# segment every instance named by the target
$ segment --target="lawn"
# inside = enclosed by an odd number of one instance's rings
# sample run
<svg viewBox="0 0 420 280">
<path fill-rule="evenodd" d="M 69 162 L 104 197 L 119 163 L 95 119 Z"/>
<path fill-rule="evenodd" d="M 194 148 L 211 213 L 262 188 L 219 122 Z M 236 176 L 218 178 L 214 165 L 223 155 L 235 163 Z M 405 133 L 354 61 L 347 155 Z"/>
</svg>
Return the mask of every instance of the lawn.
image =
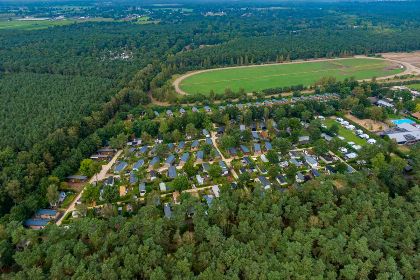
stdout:
<svg viewBox="0 0 420 280">
<path fill-rule="evenodd" d="M 363 146 L 364 145 L 367 143 L 366 140 L 359 138 L 354 132 L 343 127 L 344 126 L 339 125 L 339 130 L 338 134 L 343 137 L 348 141 L 346 142 L 354 142 L 355 144 Z M 338 123 L 335 120 L 331 119 L 326 119 L 324 122 L 324 123 L 329 129 L 334 123 Z"/>
<path fill-rule="evenodd" d="M 408 87 L 414 90 L 420 90 L 420 83 L 418 84 L 414 84 L 408 85 Z"/>
<path fill-rule="evenodd" d="M 302 84 L 306 86 L 311 85 L 322 78 L 328 76 L 332 76 L 340 80 L 351 77 L 358 79 L 366 79 L 397 74 L 404 70 L 400 68 L 390 67 L 391 63 L 385 60 L 378 59 L 358 58 L 350 58 L 348 59 L 339 59 L 327 61 L 310 62 L 286 64 L 277 64 L 262 66 L 252 66 L 248 67 L 219 69 L 198 73 L 190 76 L 181 81 L 180 88 L 184 91 L 191 94 L 198 93 L 207 94 L 212 90 L 217 93 L 223 93 L 226 88 L 230 88 L 234 91 L 244 88 L 247 92 L 257 91 L 269 88 L 282 87 Z"/>
</svg>

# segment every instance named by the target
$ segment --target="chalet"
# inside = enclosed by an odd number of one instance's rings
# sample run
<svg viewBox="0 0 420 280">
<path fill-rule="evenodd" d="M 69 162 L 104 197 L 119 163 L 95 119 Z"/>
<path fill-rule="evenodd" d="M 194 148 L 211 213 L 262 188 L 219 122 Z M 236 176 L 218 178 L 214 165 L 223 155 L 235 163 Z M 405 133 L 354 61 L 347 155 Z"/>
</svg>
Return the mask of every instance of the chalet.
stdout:
<svg viewBox="0 0 420 280">
<path fill-rule="evenodd" d="M 325 133 L 321 133 L 321 137 L 325 139 L 325 140 L 329 142 L 330 141 L 334 138 Z"/>
<path fill-rule="evenodd" d="M 159 187 L 160 191 L 165 192 L 167 191 L 167 187 L 165 183 L 164 182 L 160 182 L 162 183 L 159 183 Z"/>
<path fill-rule="evenodd" d="M 222 126 L 217 128 L 217 133 L 218 135 L 222 135 L 224 133 L 225 129 L 226 128 Z"/>
<path fill-rule="evenodd" d="M 216 185 L 215 185 L 210 188 L 212 188 L 212 192 L 213 192 L 215 197 L 217 198 L 220 197 L 220 190 L 218 186 Z"/>
<path fill-rule="evenodd" d="M 335 168 L 333 166 L 329 165 L 328 166 L 327 164 L 326 169 L 329 174 L 335 174 L 336 172 Z"/>
<path fill-rule="evenodd" d="M 137 171 L 141 169 L 144 165 L 145 162 L 144 159 L 141 159 L 137 161 L 133 166 L 132 170 Z"/>
<path fill-rule="evenodd" d="M 304 176 L 301 172 L 297 172 L 295 176 L 296 182 L 299 183 L 303 183 L 305 181 L 305 177 Z"/>
<path fill-rule="evenodd" d="M 138 182 L 138 178 L 136 174 L 132 171 L 131 171 L 129 175 L 129 183 L 132 185 Z"/>
<path fill-rule="evenodd" d="M 143 182 L 139 184 L 139 192 L 140 196 L 144 196 L 146 193 L 146 186 L 144 182 Z"/>
<path fill-rule="evenodd" d="M 250 152 L 250 150 L 248 149 L 249 148 L 243 145 L 240 145 L 240 148 L 244 154 L 249 154 Z"/>
<path fill-rule="evenodd" d="M 281 185 L 287 185 L 287 181 L 285 177 L 283 175 L 280 175 L 276 176 L 276 181 Z"/>
<path fill-rule="evenodd" d="M 180 193 L 177 191 L 176 191 L 172 193 L 173 201 L 174 204 L 180 204 Z"/>
<path fill-rule="evenodd" d="M 267 180 L 267 178 L 263 176 L 258 176 L 260 177 L 257 177 L 256 181 L 260 183 L 264 188 L 265 189 L 267 189 L 271 187 L 271 183 Z"/>
<path fill-rule="evenodd" d="M 261 154 L 261 148 L 260 144 L 255 143 L 254 146 L 254 153 L 258 155 Z"/>
<path fill-rule="evenodd" d="M 168 143 L 167 146 L 168 150 L 171 151 L 173 150 L 175 146 L 174 143 Z"/>
<path fill-rule="evenodd" d="M 157 172 L 155 170 L 151 170 L 149 173 L 150 179 L 152 181 L 156 180 L 157 178 Z"/>
<path fill-rule="evenodd" d="M 272 150 L 272 144 L 271 143 L 267 141 L 266 143 L 265 141 L 265 149 L 268 151 Z"/>
<path fill-rule="evenodd" d="M 165 203 L 164 206 L 164 212 L 165 218 L 170 219 L 172 216 L 172 212 L 171 207 L 169 203 Z"/>
<path fill-rule="evenodd" d="M 185 142 L 183 141 L 181 141 L 178 145 L 177 149 L 175 150 L 178 152 L 180 152 L 184 150 L 185 146 Z"/>
<path fill-rule="evenodd" d="M 355 159 L 358 155 L 356 153 L 352 152 L 353 153 L 349 153 L 345 154 L 345 158 L 349 160 L 351 159 Z"/>
<path fill-rule="evenodd" d="M 206 162 L 202 163 L 202 168 L 205 173 L 209 173 L 210 168 L 210 164 Z"/>
<path fill-rule="evenodd" d="M 318 162 L 317 161 L 314 157 L 306 155 L 304 157 L 307 164 L 312 168 L 316 168 L 318 166 Z"/>
<path fill-rule="evenodd" d="M 252 131 L 252 136 L 254 141 L 258 142 L 260 138 L 258 134 L 258 132 L 254 131 Z"/>
<path fill-rule="evenodd" d="M 188 161 L 189 157 L 190 156 L 188 152 L 184 152 L 181 157 L 180 162 L 181 167 L 183 165 Z"/>
<path fill-rule="evenodd" d="M 231 156 L 236 156 L 237 155 L 237 151 L 236 148 L 232 147 L 231 149 L 230 147 L 228 151 Z"/>
<path fill-rule="evenodd" d="M 172 117 L 173 116 L 173 112 L 172 111 L 168 109 L 166 112 L 166 114 L 168 117 Z"/>
<path fill-rule="evenodd" d="M 186 112 L 184 108 L 180 108 L 179 113 L 182 115 L 186 113 L 184 112 Z"/>
<path fill-rule="evenodd" d="M 208 113 L 210 113 L 211 112 L 211 108 L 208 106 L 204 106 L 204 110 Z"/>
<path fill-rule="evenodd" d="M 107 161 L 111 160 L 112 156 L 106 155 L 97 154 L 90 156 L 90 159 L 97 161 L 103 161 L 103 160 Z"/>
<path fill-rule="evenodd" d="M 87 181 L 88 177 L 83 175 L 72 175 L 67 177 L 67 180 L 72 183 L 82 183 Z"/>
<path fill-rule="evenodd" d="M 194 140 L 192 143 L 191 147 L 192 151 L 194 151 L 198 150 L 199 146 L 199 142 L 198 140 Z"/>
<path fill-rule="evenodd" d="M 128 165 L 128 163 L 124 161 L 122 161 L 118 163 L 114 168 L 114 173 L 119 173 L 123 171 Z"/>
<path fill-rule="evenodd" d="M 167 176 L 172 179 L 176 178 L 177 174 L 176 168 L 174 166 L 170 166 L 168 170 Z"/>
<path fill-rule="evenodd" d="M 210 137 L 210 133 L 205 129 L 204 130 L 203 128 L 202 133 L 206 138 L 209 138 Z"/>
<path fill-rule="evenodd" d="M 269 161 L 265 155 L 263 153 L 260 157 L 262 161 L 262 162 L 266 163 L 270 162 Z"/>
<path fill-rule="evenodd" d="M 223 161 L 219 161 L 219 165 L 222 169 L 222 175 L 228 175 L 229 171 L 229 170 L 225 162 Z"/>
<path fill-rule="evenodd" d="M 300 136 L 298 139 L 299 144 L 308 144 L 310 140 L 310 137 L 308 136 Z"/>
<path fill-rule="evenodd" d="M 211 145 L 213 146 L 213 142 L 211 138 L 207 137 L 205 141 L 206 141 L 206 144 Z"/>
<path fill-rule="evenodd" d="M 150 161 L 149 166 L 151 168 L 152 168 L 156 165 L 160 163 L 160 158 L 156 156 Z"/>
<path fill-rule="evenodd" d="M 115 182 L 115 180 L 113 176 L 109 176 L 109 177 L 105 179 L 104 184 L 106 186 L 113 186 Z"/>
<path fill-rule="evenodd" d="M 175 156 L 172 154 L 170 154 L 166 160 L 165 162 L 165 166 L 168 167 L 172 166 L 175 161 Z"/>
<path fill-rule="evenodd" d="M 201 163 L 203 161 L 204 157 L 204 152 L 201 150 L 197 152 L 196 157 L 196 161 L 197 163 Z"/>
<path fill-rule="evenodd" d="M 35 218 L 38 219 L 48 219 L 53 220 L 57 218 L 59 213 L 55 210 L 49 209 L 39 209 L 34 215 Z"/>
<path fill-rule="evenodd" d="M 240 131 L 245 131 L 246 129 L 245 125 L 241 124 L 240 127 Z"/>
<path fill-rule="evenodd" d="M 219 158 L 221 158 L 221 156 L 218 150 L 213 150 L 214 152 L 214 157 L 218 159 Z"/>
<path fill-rule="evenodd" d="M 147 152 L 148 148 L 147 146 L 142 146 L 139 150 L 140 153 L 145 154 Z"/>
<path fill-rule="evenodd" d="M 44 228 L 48 225 L 51 220 L 49 219 L 29 219 L 25 221 L 24 224 L 25 227 L 30 228 L 35 230 L 39 230 Z"/>
<path fill-rule="evenodd" d="M 102 148 L 97 151 L 97 154 L 102 155 L 113 156 L 115 154 L 116 150 L 111 148 L 105 147 L 106 148 Z"/>
<path fill-rule="evenodd" d="M 209 207 L 211 207 L 212 202 L 214 198 L 213 195 L 204 195 L 203 198 L 205 199 L 208 206 Z"/>
<path fill-rule="evenodd" d="M 196 179 L 199 185 L 203 185 L 204 183 L 204 179 L 200 176 L 202 175 L 197 174 L 196 177 Z"/>
<path fill-rule="evenodd" d="M 290 159 L 290 163 L 296 165 L 294 166 L 300 167 L 304 164 L 303 163 L 295 158 L 291 158 L 293 159 Z"/>
<path fill-rule="evenodd" d="M 120 186 L 119 189 L 119 193 L 120 197 L 122 197 L 126 195 L 127 195 L 128 191 L 126 187 L 127 186 Z"/>
<path fill-rule="evenodd" d="M 320 175 L 320 174 L 317 169 L 313 168 L 312 167 L 311 172 L 314 177 L 319 177 Z"/>
</svg>

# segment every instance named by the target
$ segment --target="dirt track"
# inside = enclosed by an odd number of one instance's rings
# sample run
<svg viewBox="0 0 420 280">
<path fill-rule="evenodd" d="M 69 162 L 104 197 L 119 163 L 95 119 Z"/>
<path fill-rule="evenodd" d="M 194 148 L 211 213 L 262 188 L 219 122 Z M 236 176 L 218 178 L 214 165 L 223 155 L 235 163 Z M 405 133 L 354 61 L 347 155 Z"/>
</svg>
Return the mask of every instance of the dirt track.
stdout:
<svg viewBox="0 0 420 280">
<path fill-rule="evenodd" d="M 222 70 L 227 69 L 233 69 L 251 67 L 261 67 L 274 65 L 279 64 L 291 64 L 304 63 L 317 62 L 337 60 L 348 59 L 350 58 L 335 58 L 333 59 L 324 59 L 302 60 L 297 61 L 282 63 L 273 63 L 256 65 L 238 66 L 219 68 L 208 69 L 195 71 L 187 73 L 177 78 L 173 83 L 173 85 L 177 93 L 183 95 L 188 94 L 180 88 L 180 85 L 183 80 L 189 77 L 197 74 L 206 72 Z M 399 60 L 398 57 L 394 56 L 386 57 L 387 54 L 383 54 L 386 60 L 395 63 L 405 66 L 405 71 L 399 74 L 382 77 L 377 78 L 377 80 L 389 79 L 394 77 L 409 74 L 420 74 L 420 69 L 408 62 L 403 60 Z M 354 58 L 358 58 L 379 59 L 377 58 L 363 56 L 354 56 Z M 420 51 L 419 54 L 420 57 Z"/>
</svg>

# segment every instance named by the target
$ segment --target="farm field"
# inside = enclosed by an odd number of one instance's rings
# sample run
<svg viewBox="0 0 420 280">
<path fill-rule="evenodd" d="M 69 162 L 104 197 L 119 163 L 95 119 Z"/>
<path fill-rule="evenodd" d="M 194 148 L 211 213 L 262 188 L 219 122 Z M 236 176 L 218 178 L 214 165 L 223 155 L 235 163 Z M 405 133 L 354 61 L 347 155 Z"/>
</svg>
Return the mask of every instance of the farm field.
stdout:
<svg viewBox="0 0 420 280">
<path fill-rule="evenodd" d="M 302 84 L 308 86 L 313 84 L 322 78 L 328 76 L 332 76 L 340 80 L 351 77 L 358 79 L 368 79 L 374 77 L 381 77 L 398 74 L 405 70 L 390 62 L 382 59 L 357 58 L 350 58 L 348 59 L 339 59 L 323 61 L 270 65 L 229 68 L 198 72 L 197 74 L 191 74 L 184 79 L 180 81 L 180 89 L 186 93 L 193 94 L 198 93 L 207 94 L 212 90 L 216 93 L 223 93 L 227 87 L 236 92 L 241 88 L 249 92 L 278 87 L 283 87 Z"/>
<path fill-rule="evenodd" d="M 111 21 L 115 20 L 108 18 L 88 18 L 86 19 L 74 19 L 52 20 L 14 20 L 10 21 L 4 20 L 0 20 L 0 30 L 12 29 L 25 30 L 32 30 L 43 29 L 55 26 L 61 26 L 78 23 L 87 22 L 94 22 Z"/>
</svg>

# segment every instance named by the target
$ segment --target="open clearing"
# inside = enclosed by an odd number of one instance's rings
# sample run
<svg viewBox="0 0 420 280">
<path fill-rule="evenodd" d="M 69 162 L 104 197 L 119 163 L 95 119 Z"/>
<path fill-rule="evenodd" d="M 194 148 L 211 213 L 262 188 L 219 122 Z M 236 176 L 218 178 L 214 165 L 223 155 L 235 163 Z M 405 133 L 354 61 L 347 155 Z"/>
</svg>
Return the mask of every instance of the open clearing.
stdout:
<svg viewBox="0 0 420 280">
<path fill-rule="evenodd" d="M 408 87 L 414 90 L 420 90 L 420 83 L 416 84 L 407 85 Z"/>
<path fill-rule="evenodd" d="M 345 117 L 356 123 L 366 129 L 372 132 L 378 132 L 389 129 L 389 126 L 386 124 L 382 122 L 373 120 L 371 119 L 360 119 L 350 114 L 346 114 Z"/>
<path fill-rule="evenodd" d="M 324 77 L 332 76 L 340 80 L 351 77 L 361 80 L 376 77 L 392 76 L 401 73 L 405 70 L 400 64 L 383 59 L 363 58 L 347 58 L 343 59 L 330 59 L 301 62 L 247 66 L 211 69 L 193 72 L 180 77 L 173 83 L 178 93 L 183 94 L 193 94 L 198 93 L 207 94 L 212 90 L 216 93 L 223 93 L 227 87 L 236 92 L 242 87 L 247 92 L 257 91 L 269 88 L 292 86 L 301 84 L 307 86 L 312 84 Z"/>
<path fill-rule="evenodd" d="M 339 128 L 338 135 L 342 136 L 343 137 L 349 142 L 353 142 L 358 145 L 360 145 L 362 146 L 366 144 L 366 141 L 360 138 L 352 131 L 345 128 L 340 125 Z M 323 123 L 329 128 L 335 123 L 338 123 L 333 119 L 327 118 Z"/>
</svg>

